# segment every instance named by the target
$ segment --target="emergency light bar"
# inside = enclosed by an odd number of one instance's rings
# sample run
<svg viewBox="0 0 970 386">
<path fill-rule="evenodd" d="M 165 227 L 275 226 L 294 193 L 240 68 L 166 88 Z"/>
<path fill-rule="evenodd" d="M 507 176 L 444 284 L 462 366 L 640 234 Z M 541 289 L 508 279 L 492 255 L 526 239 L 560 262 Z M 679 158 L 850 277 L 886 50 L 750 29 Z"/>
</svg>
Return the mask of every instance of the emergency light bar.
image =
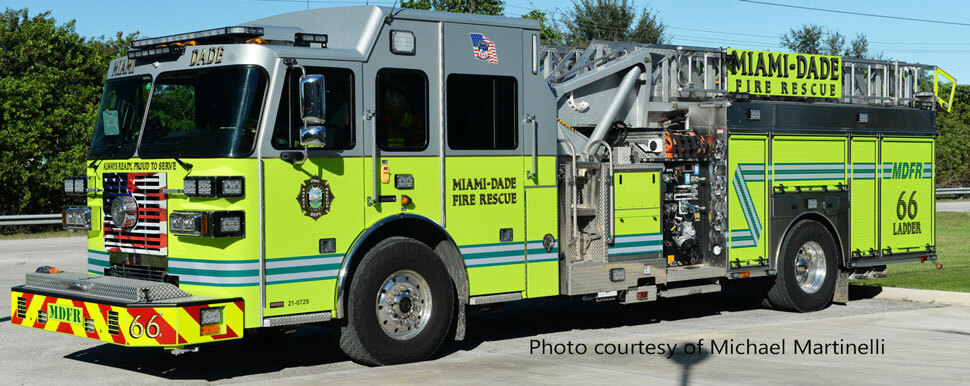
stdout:
<svg viewBox="0 0 970 386">
<path fill-rule="evenodd" d="M 167 46 L 165 47 L 153 48 L 141 50 L 132 50 L 128 52 L 127 56 L 129 60 L 139 60 L 153 58 L 176 56 L 180 56 L 184 54 L 186 48 L 182 46 Z"/>
<path fill-rule="evenodd" d="M 232 26 L 181 34 L 135 40 L 131 44 L 132 49 L 140 49 L 158 46 L 159 45 L 195 40 L 201 44 L 205 40 L 214 40 L 218 38 L 233 38 L 243 40 L 251 38 L 264 36 L 264 28 L 260 27 L 244 26 Z"/>
</svg>

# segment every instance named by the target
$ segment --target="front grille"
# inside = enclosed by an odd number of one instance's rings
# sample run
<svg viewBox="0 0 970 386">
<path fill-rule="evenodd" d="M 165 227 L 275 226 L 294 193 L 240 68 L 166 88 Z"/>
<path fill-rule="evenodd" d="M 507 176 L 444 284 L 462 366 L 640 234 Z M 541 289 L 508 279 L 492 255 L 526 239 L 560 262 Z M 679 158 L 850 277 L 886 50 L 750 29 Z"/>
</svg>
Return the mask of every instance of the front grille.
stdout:
<svg viewBox="0 0 970 386">
<path fill-rule="evenodd" d="M 48 319 L 47 311 L 45 310 L 39 310 L 38 312 L 37 321 L 42 324 L 46 324 L 46 323 Z"/>
<path fill-rule="evenodd" d="M 27 308 L 26 298 L 22 297 L 18 297 L 16 314 L 17 318 L 22 319 L 26 318 Z"/>
<path fill-rule="evenodd" d="M 167 187 L 166 173 L 104 173 L 103 182 L 104 246 L 106 251 L 147 254 L 152 255 L 167 255 L 167 195 L 161 191 Z M 127 230 L 116 227 L 112 220 L 111 208 L 114 200 L 120 196 L 132 196 L 138 205 L 138 221 L 133 229 Z"/>
<path fill-rule="evenodd" d="M 107 276 L 127 278 L 144 280 L 170 283 L 178 286 L 178 277 L 169 275 L 164 269 L 151 267 L 146 265 L 128 264 L 113 264 L 106 272 Z"/>
<path fill-rule="evenodd" d="M 107 311 L 107 317 L 108 333 L 111 335 L 118 335 L 120 331 L 119 326 L 119 316 L 118 312 L 112 311 Z"/>
</svg>

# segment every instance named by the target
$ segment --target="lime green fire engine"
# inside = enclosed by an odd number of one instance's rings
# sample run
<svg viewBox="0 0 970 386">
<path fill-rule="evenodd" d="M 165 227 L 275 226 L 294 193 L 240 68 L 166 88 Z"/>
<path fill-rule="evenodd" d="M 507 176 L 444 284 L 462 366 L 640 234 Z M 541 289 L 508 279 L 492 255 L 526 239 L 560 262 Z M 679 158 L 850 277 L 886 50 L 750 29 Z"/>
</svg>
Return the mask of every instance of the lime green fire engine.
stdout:
<svg viewBox="0 0 970 386">
<path fill-rule="evenodd" d="M 235 26 L 134 41 L 127 56 L 111 62 L 83 176 L 65 179 L 64 192 L 77 196 L 77 204 L 64 208 L 64 226 L 88 231 L 88 273 L 72 273 L 44 267 L 27 275 L 25 284 L 12 289 L 12 323 L 130 346 L 152 346 L 181 351 L 206 343 L 243 337 L 247 330 L 326 322 L 333 324 L 342 349 L 354 359 L 372 365 L 424 360 L 450 335 L 463 339 L 467 307 L 553 296 L 628 304 L 716 291 L 732 280 L 766 277 L 773 283 L 765 296 L 774 308 L 807 313 L 846 300 L 849 276 L 884 275 L 886 264 L 935 260 L 934 204 L 935 111 L 951 104 L 937 94 L 938 77 L 949 75 L 934 66 L 788 53 L 594 41 L 586 48 L 541 47 L 537 21 L 362 6 L 293 12 Z"/>
</svg>

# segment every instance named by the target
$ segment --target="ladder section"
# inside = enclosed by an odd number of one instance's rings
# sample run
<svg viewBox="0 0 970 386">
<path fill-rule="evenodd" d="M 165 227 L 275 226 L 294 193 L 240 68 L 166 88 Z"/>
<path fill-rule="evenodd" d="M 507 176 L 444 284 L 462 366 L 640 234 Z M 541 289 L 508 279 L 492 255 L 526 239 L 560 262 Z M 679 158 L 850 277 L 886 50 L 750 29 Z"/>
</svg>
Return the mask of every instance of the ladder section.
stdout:
<svg viewBox="0 0 970 386">
<path fill-rule="evenodd" d="M 565 119 L 585 116 L 602 116 L 597 110 L 596 102 L 606 100 L 613 95 L 627 90 L 616 90 L 622 83 L 617 81 L 634 66 L 642 66 L 644 70 L 634 91 L 636 107 L 644 111 L 669 110 L 663 104 L 682 102 L 701 102 L 734 97 L 727 94 L 731 66 L 727 49 L 601 41 L 595 40 L 585 48 L 544 46 L 540 53 L 543 75 L 560 100 L 561 112 L 566 112 L 562 118 L 577 127 L 591 122 Z M 929 109 L 935 108 L 934 79 L 937 66 L 891 61 L 844 58 L 841 63 L 842 71 L 843 93 L 841 98 L 808 98 L 819 102 L 890 106 L 901 106 Z M 771 96 L 772 99 L 789 99 L 793 101 L 806 101 L 805 98 Z M 646 127 L 646 121 L 639 122 L 632 115 L 634 127 Z"/>
</svg>

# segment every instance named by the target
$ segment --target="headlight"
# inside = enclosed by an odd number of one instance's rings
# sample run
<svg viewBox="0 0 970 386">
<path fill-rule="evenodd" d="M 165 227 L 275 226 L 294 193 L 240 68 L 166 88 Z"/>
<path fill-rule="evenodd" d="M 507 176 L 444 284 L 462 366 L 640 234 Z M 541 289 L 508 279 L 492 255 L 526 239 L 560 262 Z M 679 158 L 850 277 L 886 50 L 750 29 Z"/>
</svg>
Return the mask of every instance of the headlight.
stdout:
<svg viewBox="0 0 970 386">
<path fill-rule="evenodd" d="M 62 211 L 62 223 L 65 229 L 69 229 L 92 230 L 92 221 L 94 210 L 90 207 L 85 206 L 83 207 L 65 207 Z"/>
<path fill-rule="evenodd" d="M 169 217 L 169 229 L 172 234 L 187 236 L 214 238 L 233 238 L 244 237 L 245 233 L 244 211 L 173 211 Z"/>
</svg>

